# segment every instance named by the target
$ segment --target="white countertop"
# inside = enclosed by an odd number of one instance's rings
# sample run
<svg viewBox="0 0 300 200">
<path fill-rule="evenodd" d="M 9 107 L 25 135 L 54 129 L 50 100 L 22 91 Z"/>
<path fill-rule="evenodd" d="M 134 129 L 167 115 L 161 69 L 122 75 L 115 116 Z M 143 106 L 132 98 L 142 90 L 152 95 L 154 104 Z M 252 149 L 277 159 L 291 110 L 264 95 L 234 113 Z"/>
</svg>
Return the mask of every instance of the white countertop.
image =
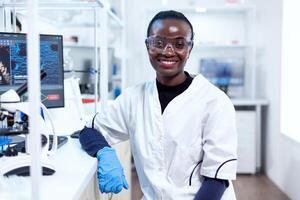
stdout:
<svg viewBox="0 0 300 200">
<path fill-rule="evenodd" d="M 57 150 L 56 154 L 50 157 L 50 159 L 56 167 L 56 171 L 53 175 L 49 176 L 42 176 L 42 183 L 41 200 L 74 200 L 79 199 L 82 193 L 88 185 L 93 178 L 97 168 L 97 162 L 96 158 L 90 157 L 87 153 L 82 150 L 80 145 L 78 139 L 69 138 L 68 142 Z M 10 191 L 25 190 L 29 190 L 30 186 L 30 177 L 25 177 L 27 178 L 22 177 L 12 176 L 9 181 L 4 182 L 5 184 L 8 183 L 12 185 L 10 186 L 6 185 L 6 190 L 8 187 Z M 2 189 L 0 183 L 0 199 L 2 200 L 1 196 L 5 196 L 7 191 L 3 191 L 3 186 Z M 15 198 L 11 191 L 9 196 L 13 197 L 12 199 L 19 199 Z M 29 196 L 29 191 L 25 191 L 22 193 L 27 193 Z M 24 183 L 24 187 L 20 183 Z"/>
<path fill-rule="evenodd" d="M 68 142 L 60 148 L 58 150 L 54 156 L 50 157 L 50 159 L 56 167 L 56 172 L 51 176 L 42 176 L 42 200 L 65 199 L 78 199 L 84 190 L 92 179 L 96 171 L 97 167 L 97 162 L 96 158 L 90 157 L 87 153 L 82 150 L 78 139 L 69 138 Z"/>
</svg>

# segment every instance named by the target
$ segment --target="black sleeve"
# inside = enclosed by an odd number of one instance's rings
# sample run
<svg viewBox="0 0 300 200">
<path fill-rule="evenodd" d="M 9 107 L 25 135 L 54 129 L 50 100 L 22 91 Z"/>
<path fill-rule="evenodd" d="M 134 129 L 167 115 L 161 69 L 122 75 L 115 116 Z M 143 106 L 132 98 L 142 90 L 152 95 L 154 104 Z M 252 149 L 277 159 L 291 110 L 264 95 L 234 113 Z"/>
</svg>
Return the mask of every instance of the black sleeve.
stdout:
<svg viewBox="0 0 300 200">
<path fill-rule="evenodd" d="M 199 190 L 196 195 L 194 200 L 220 200 L 224 192 L 228 186 L 229 184 L 228 180 L 217 179 L 206 177 L 205 178 Z"/>
<path fill-rule="evenodd" d="M 103 148 L 107 146 L 110 147 L 110 146 L 106 140 L 100 132 L 95 129 L 86 127 L 83 128 L 85 129 L 82 129 L 79 135 L 79 140 L 83 149 L 91 156 L 95 157 L 98 151 Z"/>
</svg>

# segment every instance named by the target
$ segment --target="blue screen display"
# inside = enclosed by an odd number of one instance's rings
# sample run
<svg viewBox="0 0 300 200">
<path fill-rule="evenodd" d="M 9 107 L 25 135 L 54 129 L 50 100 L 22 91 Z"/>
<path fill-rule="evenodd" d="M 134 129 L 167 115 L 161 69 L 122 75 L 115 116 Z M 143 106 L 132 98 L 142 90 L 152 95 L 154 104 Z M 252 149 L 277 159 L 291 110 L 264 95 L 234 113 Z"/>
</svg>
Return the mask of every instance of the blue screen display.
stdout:
<svg viewBox="0 0 300 200">
<path fill-rule="evenodd" d="M 41 93 L 42 95 L 41 100 L 47 108 L 59 107 L 64 107 L 63 64 L 63 53 L 62 36 L 58 35 L 40 35 L 40 69 L 46 72 L 46 77 L 41 82 Z M 0 33 L 0 94 L 10 89 L 16 89 L 23 83 L 27 82 L 27 49 L 26 36 L 25 34 L 11 33 Z"/>
<path fill-rule="evenodd" d="M 243 86 L 244 84 L 244 62 L 242 58 L 204 58 L 200 60 L 200 73 L 204 76 L 210 81 L 217 86 Z"/>
</svg>

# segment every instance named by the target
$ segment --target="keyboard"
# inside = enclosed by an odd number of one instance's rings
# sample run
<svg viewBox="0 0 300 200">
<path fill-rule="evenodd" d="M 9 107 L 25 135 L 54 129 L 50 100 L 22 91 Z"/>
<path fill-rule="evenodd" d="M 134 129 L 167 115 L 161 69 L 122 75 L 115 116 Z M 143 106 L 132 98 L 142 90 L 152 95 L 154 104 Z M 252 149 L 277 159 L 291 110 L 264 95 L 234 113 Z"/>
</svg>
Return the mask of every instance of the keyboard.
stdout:
<svg viewBox="0 0 300 200">
<path fill-rule="evenodd" d="M 57 136 L 57 148 L 59 148 L 64 145 L 68 141 L 68 137 L 64 136 Z M 19 152 L 25 153 L 25 141 L 23 141 L 18 143 L 14 146 L 15 150 L 17 150 Z M 49 144 L 49 151 L 52 147 L 53 143 L 53 135 L 50 135 L 49 138 L 50 143 Z"/>
</svg>

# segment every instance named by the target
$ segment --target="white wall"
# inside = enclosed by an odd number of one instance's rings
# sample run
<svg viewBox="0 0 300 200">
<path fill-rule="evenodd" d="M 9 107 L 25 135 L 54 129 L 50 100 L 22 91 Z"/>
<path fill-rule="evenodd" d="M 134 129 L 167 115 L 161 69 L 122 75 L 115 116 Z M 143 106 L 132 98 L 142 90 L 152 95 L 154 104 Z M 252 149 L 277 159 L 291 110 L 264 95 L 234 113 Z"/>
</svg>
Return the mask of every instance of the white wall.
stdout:
<svg viewBox="0 0 300 200">
<path fill-rule="evenodd" d="M 270 179 L 276 184 L 291 198 L 296 200 L 300 198 L 300 192 L 299 188 L 300 182 L 300 175 L 299 171 L 300 167 L 300 144 L 288 138 L 280 133 L 280 97 L 281 63 L 281 44 L 282 12 L 282 0 L 266 0 L 262 1 L 257 1 L 259 25 L 261 29 L 262 35 L 258 35 L 261 43 L 265 47 L 262 65 L 264 67 L 265 75 L 265 92 L 266 96 L 269 100 L 269 104 L 267 116 L 267 129 L 265 145 L 264 147 L 266 151 L 265 170 Z"/>
<path fill-rule="evenodd" d="M 144 13 L 147 7 L 148 1 L 134 0 L 128 0 L 128 3 L 126 3 L 126 22 L 127 28 L 126 26 L 127 31 L 126 35 L 127 49 L 126 54 L 127 52 L 127 63 L 126 67 L 127 67 L 126 71 L 127 75 L 126 80 L 126 85 L 129 86 L 134 85 L 138 83 L 153 79 L 155 75 L 154 71 L 149 63 L 145 63 L 145 59 L 147 59 L 146 49 L 144 43 L 146 37 L 146 33 L 147 25 L 144 21 L 145 21 L 145 15 Z"/>
</svg>

